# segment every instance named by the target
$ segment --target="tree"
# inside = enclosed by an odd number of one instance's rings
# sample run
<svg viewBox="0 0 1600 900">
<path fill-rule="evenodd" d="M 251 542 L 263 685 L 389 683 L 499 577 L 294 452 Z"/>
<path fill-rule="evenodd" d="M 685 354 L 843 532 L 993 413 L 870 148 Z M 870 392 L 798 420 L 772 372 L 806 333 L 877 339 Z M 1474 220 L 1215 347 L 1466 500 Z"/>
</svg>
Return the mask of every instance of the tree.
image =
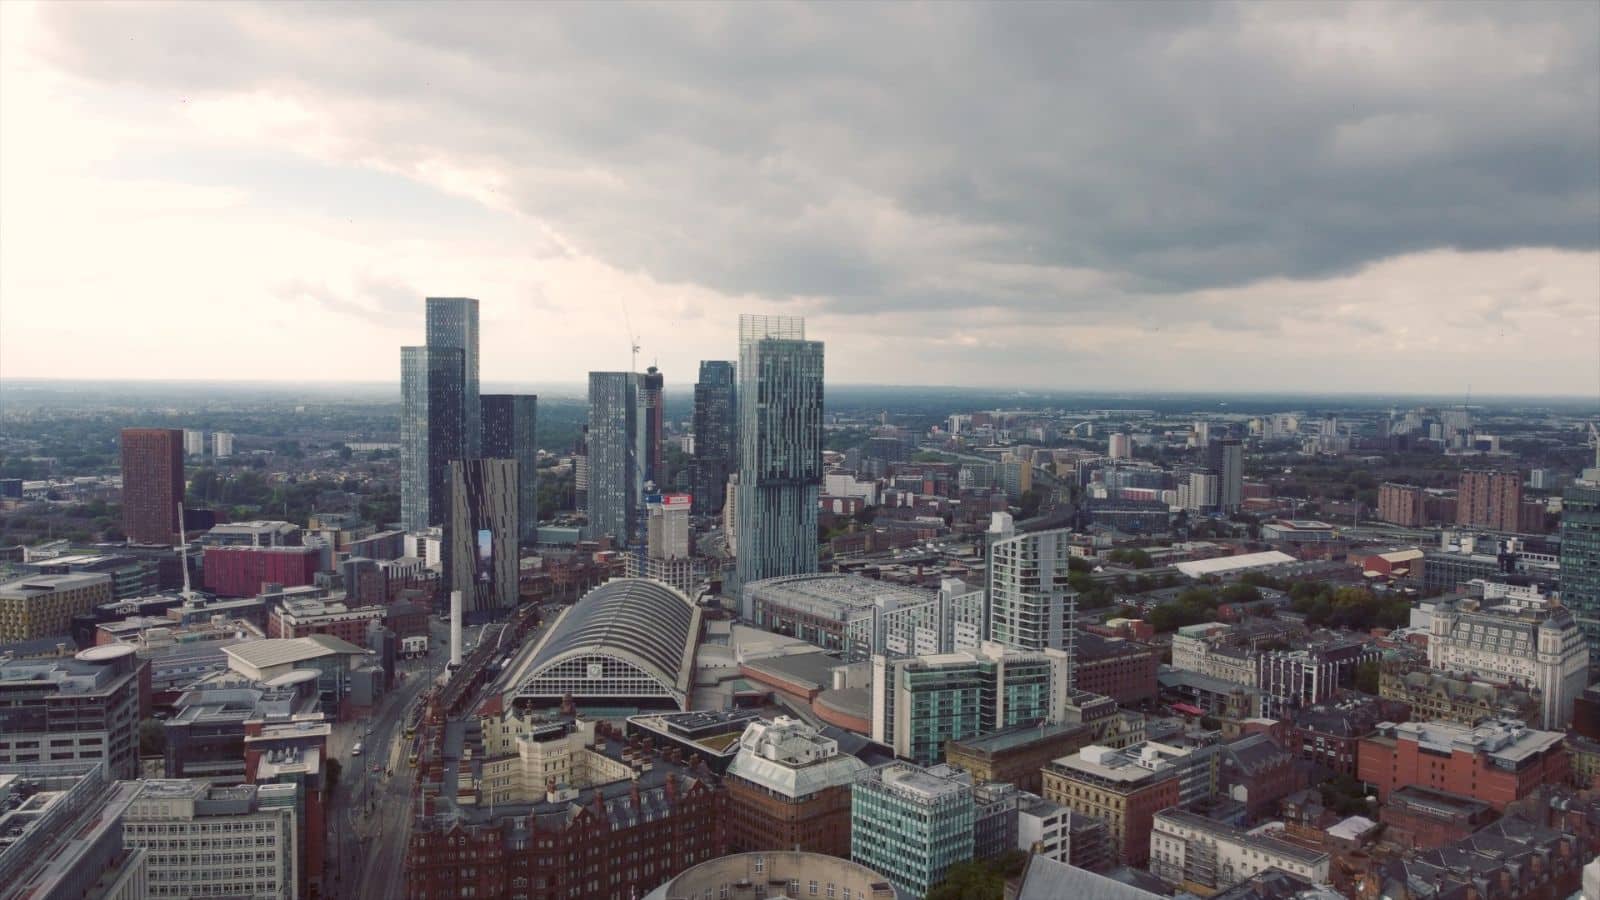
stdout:
<svg viewBox="0 0 1600 900">
<path fill-rule="evenodd" d="M 139 756 L 144 757 L 164 756 L 166 747 L 166 737 L 163 723 L 155 719 L 146 719 L 141 721 L 139 728 Z"/>
<path fill-rule="evenodd" d="M 1354 685 L 1357 690 L 1368 695 L 1377 696 L 1379 692 L 1379 688 L 1381 669 L 1380 663 L 1375 660 L 1369 660 L 1358 664 L 1354 674 Z"/>
</svg>

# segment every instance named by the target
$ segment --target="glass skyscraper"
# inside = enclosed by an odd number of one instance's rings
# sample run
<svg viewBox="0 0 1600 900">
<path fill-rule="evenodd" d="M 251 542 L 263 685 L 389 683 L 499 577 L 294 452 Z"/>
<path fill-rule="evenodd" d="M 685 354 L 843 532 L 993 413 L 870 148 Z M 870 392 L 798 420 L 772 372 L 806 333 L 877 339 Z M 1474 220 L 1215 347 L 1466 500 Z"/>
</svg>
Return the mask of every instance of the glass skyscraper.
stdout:
<svg viewBox="0 0 1600 900">
<path fill-rule="evenodd" d="M 587 510 L 589 534 L 594 537 L 609 534 L 625 545 L 633 544 L 643 497 L 646 417 L 642 376 L 629 372 L 590 372 L 589 377 L 588 470 Z"/>
<path fill-rule="evenodd" d="M 740 345 L 738 403 L 739 474 L 736 535 L 737 580 L 741 584 L 779 576 L 817 572 L 817 508 L 822 477 L 823 343 L 805 340 L 804 318 L 744 315 L 740 319 Z"/>
<path fill-rule="evenodd" d="M 402 399 L 400 454 L 401 514 L 403 527 L 410 532 L 444 524 L 449 512 L 449 461 L 463 457 L 465 442 L 463 403 L 463 353 L 458 349 L 437 349 L 426 347 L 401 347 Z"/>
<path fill-rule="evenodd" d="M 492 394 L 479 396 L 482 433 L 481 449 L 484 458 L 513 459 L 518 462 L 517 495 L 520 534 L 518 540 L 524 545 L 535 544 L 538 520 L 537 425 L 537 397 L 533 395 Z"/>
<path fill-rule="evenodd" d="M 730 361 L 710 360 L 700 362 L 698 381 L 695 386 L 693 424 L 694 444 L 691 485 L 693 512 L 698 515 L 716 515 L 723 510 L 727 477 L 737 466 L 737 419 L 735 365 Z"/>
<path fill-rule="evenodd" d="M 1588 643 L 1591 673 L 1600 668 L 1600 482 L 1580 481 L 1563 491 L 1560 557 L 1561 601 L 1573 614 Z"/>
<path fill-rule="evenodd" d="M 479 308 L 477 299 L 429 297 L 426 301 L 426 345 L 431 349 L 456 349 L 462 352 L 461 402 L 465 439 L 464 458 L 481 457 L 481 441 L 479 399 Z"/>
</svg>

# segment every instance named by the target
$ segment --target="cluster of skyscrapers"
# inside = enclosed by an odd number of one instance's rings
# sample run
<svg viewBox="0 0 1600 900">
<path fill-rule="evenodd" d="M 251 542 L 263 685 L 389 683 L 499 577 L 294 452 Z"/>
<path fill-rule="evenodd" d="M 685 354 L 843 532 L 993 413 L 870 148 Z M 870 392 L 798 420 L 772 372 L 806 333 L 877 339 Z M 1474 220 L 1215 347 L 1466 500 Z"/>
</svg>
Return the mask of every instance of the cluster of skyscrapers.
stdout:
<svg viewBox="0 0 1600 900">
<path fill-rule="evenodd" d="M 724 511 L 728 498 L 734 500 L 729 542 L 737 560 L 736 577 L 740 583 L 817 571 L 816 518 L 822 475 L 823 343 L 806 340 L 802 318 L 746 315 L 740 318 L 739 361 L 702 360 L 694 395 L 694 442 L 687 480 L 696 514 L 712 516 Z M 643 540 L 648 507 L 666 486 L 661 447 L 663 375 L 653 367 L 646 372 L 590 372 L 584 505 L 590 537 L 610 536 L 619 546 L 637 547 Z"/>
<path fill-rule="evenodd" d="M 537 524 L 537 398 L 533 395 L 479 395 L 479 307 L 476 298 L 426 298 L 426 345 L 401 347 L 402 403 L 401 430 L 401 518 L 407 531 L 420 532 L 442 527 L 446 533 L 446 581 L 463 595 L 470 610 L 513 607 L 517 601 L 517 546 L 533 542 Z"/>
</svg>

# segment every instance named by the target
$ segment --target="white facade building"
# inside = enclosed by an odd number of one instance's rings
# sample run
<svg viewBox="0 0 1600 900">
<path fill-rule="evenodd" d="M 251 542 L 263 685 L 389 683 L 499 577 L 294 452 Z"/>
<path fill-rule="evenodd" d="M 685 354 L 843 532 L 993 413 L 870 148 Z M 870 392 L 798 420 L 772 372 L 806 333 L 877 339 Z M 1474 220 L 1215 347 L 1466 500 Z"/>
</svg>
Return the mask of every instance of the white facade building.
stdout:
<svg viewBox="0 0 1600 900">
<path fill-rule="evenodd" d="M 1541 729 L 1562 729 L 1571 720 L 1573 702 L 1586 687 L 1589 658 L 1585 639 L 1570 611 L 1561 607 L 1529 608 L 1511 604 L 1478 609 L 1464 609 L 1456 601 L 1446 600 L 1435 605 L 1428 645 L 1429 665 L 1433 668 L 1472 675 L 1491 681 L 1510 683 L 1539 690 L 1541 702 Z"/>
<path fill-rule="evenodd" d="M 185 429 L 183 433 L 184 449 L 185 454 L 191 456 L 204 456 L 205 432 L 198 430 Z"/>
<path fill-rule="evenodd" d="M 1156 814 L 1151 835 L 1150 873 L 1175 886 L 1195 885 L 1208 891 L 1224 890 L 1250 878 L 1267 868 L 1277 868 L 1319 885 L 1328 881 L 1330 856 L 1327 852 L 1310 850 L 1258 832 L 1250 832 L 1182 810 L 1170 809 Z"/>
<path fill-rule="evenodd" d="M 1010 514 L 994 513 L 989 531 L 987 613 L 987 639 L 1018 650 L 1035 651 L 1054 649 L 1073 655 L 1077 593 L 1068 585 L 1071 532 L 1067 528 L 1016 535 Z"/>
<path fill-rule="evenodd" d="M 293 900 L 299 896 L 295 784 L 238 785 L 218 788 L 203 781 L 155 779 L 147 780 L 123 817 L 124 844 L 146 850 L 149 898 L 183 898 L 205 896 L 239 897 L 254 900 Z"/>
<path fill-rule="evenodd" d="M 230 432 L 220 432 L 213 433 L 213 453 L 216 458 L 227 458 L 233 455 L 234 434 Z"/>
</svg>

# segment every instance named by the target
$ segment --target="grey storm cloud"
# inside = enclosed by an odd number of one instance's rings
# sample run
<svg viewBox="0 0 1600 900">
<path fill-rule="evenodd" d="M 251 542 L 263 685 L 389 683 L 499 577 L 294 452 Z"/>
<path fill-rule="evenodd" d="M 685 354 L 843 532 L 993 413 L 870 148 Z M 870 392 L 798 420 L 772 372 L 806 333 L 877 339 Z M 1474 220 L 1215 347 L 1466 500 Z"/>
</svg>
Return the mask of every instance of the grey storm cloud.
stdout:
<svg viewBox="0 0 1600 900">
<path fill-rule="evenodd" d="M 831 311 L 863 313 L 933 307 L 1106 308 L 1136 297 L 1150 315 L 1228 320 L 1228 314 L 1171 298 L 1186 291 L 1343 273 L 1388 257 L 1433 249 L 1600 248 L 1600 4 L 1562 3 L 1310 4 L 586 4 L 46 5 L 52 60 L 78 76 L 198 96 L 275 91 L 322 112 L 347 156 L 411 173 L 443 160 L 466 171 L 495 172 L 508 203 L 611 265 L 733 294 L 823 298 Z"/>
</svg>

